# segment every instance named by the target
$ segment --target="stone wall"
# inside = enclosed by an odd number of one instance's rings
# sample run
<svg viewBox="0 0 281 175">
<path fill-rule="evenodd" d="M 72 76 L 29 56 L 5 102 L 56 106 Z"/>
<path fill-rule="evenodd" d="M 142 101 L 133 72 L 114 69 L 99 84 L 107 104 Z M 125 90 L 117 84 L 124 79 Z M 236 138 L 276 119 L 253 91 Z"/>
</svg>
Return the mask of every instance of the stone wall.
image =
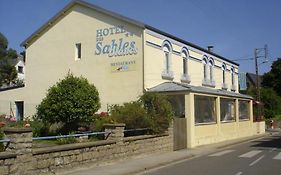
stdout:
<svg viewBox="0 0 281 175">
<path fill-rule="evenodd" d="M 111 133 L 107 139 L 102 141 L 88 142 L 63 145 L 41 148 L 37 148 L 31 149 L 31 152 L 25 152 L 24 154 L 13 151 L 8 151 L 10 148 L 5 152 L 0 154 L 0 175 L 13 174 L 54 174 L 57 172 L 70 168 L 84 166 L 89 164 L 92 166 L 99 165 L 105 163 L 128 158 L 139 155 L 152 154 L 150 153 L 173 151 L 173 141 L 172 128 L 167 133 L 160 135 L 149 135 L 130 137 L 124 137 L 124 129 L 125 125 L 121 124 L 106 126 L 106 131 L 111 131 Z M 29 139 L 25 140 L 29 142 Z"/>
</svg>

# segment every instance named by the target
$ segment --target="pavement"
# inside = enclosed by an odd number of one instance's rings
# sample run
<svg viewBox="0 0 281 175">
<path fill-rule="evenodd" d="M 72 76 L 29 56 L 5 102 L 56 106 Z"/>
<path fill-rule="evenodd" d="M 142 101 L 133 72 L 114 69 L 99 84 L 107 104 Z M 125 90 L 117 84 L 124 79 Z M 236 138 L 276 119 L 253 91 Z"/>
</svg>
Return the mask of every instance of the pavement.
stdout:
<svg viewBox="0 0 281 175">
<path fill-rule="evenodd" d="M 197 147 L 193 149 L 186 149 L 177 151 L 162 153 L 158 153 L 142 156 L 135 157 L 128 159 L 100 165 L 98 166 L 93 166 L 81 167 L 73 169 L 65 170 L 56 174 L 65 175 L 65 174 L 72 175 L 131 175 L 135 174 L 135 175 L 144 173 L 149 170 L 158 169 L 165 166 L 174 164 L 179 163 L 188 159 L 190 159 L 215 152 L 220 149 L 221 149 L 251 141 L 262 138 L 269 135 L 273 135 L 279 133 L 281 130 L 271 129 L 266 132 L 267 133 L 261 135 L 232 140 L 219 143 L 202 146 Z"/>
</svg>

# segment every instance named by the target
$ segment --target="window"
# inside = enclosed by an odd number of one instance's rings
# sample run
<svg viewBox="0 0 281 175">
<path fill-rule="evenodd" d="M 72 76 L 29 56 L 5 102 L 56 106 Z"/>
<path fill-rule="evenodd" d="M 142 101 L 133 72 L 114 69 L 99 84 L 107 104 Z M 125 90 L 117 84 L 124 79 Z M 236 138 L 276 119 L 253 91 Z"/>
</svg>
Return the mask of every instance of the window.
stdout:
<svg viewBox="0 0 281 175">
<path fill-rule="evenodd" d="M 216 117 L 215 102 L 216 98 L 214 97 L 200 96 L 196 95 L 194 96 L 195 110 L 195 122 L 196 124 L 205 123 L 212 123 L 216 122 Z"/>
<path fill-rule="evenodd" d="M 81 60 L 81 43 L 77 43 L 75 44 L 76 46 L 76 51 L 75 56 L 75 60 Z"/>
<path fill-rule="evenodd" d="M 249 107 L 249 101 L 243 100 L 239 100 L 239 120 L 249 120 L 249 114 L 250 116 Z"/>
<path fill-rule="evenodd" d="M 204 76 L 204 80 L 207 81 L 208 79 L 208 74 L 207 73 L 208 71 L 207 58 L 203 58 L 203 68 L 204 74 L 203 72 Z"/>
<path fill-rule="evenodd" d="M 182 72 L 181 81 L 186 83 L 190 83 L 190 78 L 188 74 L 188 62 L 189 54 L 187 49 L 185 48 L 183 48 L 182 51 L 182 61 L 183 59 L 182 66 Z"/>
<path fill-rule="evenodd" d="M 231 84 L 231 90 L 234 91 L 236 90 L 235 81 L 235 70 L 233 66 L 231 69 L 231 82 L 232 86 Z"/>
<path fill-rule="evenodd" d="M 23 68 L 23 66 L 18 66 L 18 73 L 23 74 L 24 73 Z"/>
<path fill-rule="evenodd" d="M 225 72 L 226 74 L 226 66 L 224 62 L 222 65 L 222 83 L 223 81 L 222 85 L 222 89 L 226 89 L 225 90 L 227 89 L 226 79 L 225 75 L 226 77 Z"/>
<path fill-rule="evenodd" d="M 164 69 L 162 73 L 162 77 L 163 79 L 167 79 L 172 80 L 173 78 L 173 73 L 171 69 L 171 59 L 172 47 L 169 41 L 164 41 L 162 45 L 162 48 L 164 52 L 164 65 L 165 63 Z"/>
<path fill-rule="evenodd" d="M 232 99 L 221 98 L 220 101 L 220 118 L 221 122 L 224 122 L 235 121 L 235 101 L 236 100 Z"/>
<path fill-rule="evenodd" d="M 213 73 L 214 61 L 211 59 L 210 58 L 209 64 L 210 78 L 210 79 L 211 84 L 214 80 Z"/>
</svg>

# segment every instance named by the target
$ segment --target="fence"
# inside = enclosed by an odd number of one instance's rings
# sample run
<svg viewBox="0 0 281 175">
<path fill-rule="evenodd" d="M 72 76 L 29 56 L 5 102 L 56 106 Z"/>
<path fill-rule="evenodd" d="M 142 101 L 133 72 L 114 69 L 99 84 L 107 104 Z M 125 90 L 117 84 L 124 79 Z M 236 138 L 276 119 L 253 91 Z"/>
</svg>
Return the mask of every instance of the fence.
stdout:
<svg viewBox="0 0 281 175">
<path fill-rule="evenodd" d="M 166 134 L 158 135 L 144 135 L 129 137 L 124 137 L 124 133 L 131 131 L 129 130 L 124 130 L 125 126 L 124 124 L 107 124 L 103 133 L 108 135 L 105 140 L 90 142 L 86 142 L 62 145 L 55 146 L 44 148 L 32 148 L 32 132 L 30 128 L 6 129 L 5 133 L 10 142 L 6 151 L 0 154 L 0 174 L 6 175 L 7 174 L 53 174 L 57 172 L 64 171 L 69 168 L 77 166 L 98 165 L 102 163 L 114 161 L 127 158 L 138 155 L 149 154 L 157 152 L 173 151 L 173 131 L 170 127 Z M 75 136 L 84 136 L 85 134 L 78 134 Z"/>
</svg>

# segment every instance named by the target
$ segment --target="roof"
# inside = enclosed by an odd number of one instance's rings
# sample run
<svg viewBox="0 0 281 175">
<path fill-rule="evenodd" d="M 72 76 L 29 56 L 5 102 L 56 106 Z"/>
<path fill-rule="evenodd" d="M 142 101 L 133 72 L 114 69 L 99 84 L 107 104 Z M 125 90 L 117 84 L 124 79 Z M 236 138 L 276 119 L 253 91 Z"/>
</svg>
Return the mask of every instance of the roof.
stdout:
<svg viewBox="0 0 281 175">
<path fill-rule="evenodd" d="M 45 30 L 53 25 L 53 23 L 57 20 L 75 5 L 81 5 L 97 11 L 113 17 L 127 22 L 135 25 L 141 28 L 148 29 L 161 34 L 165 36 L 173 39 L 180 42 L 188 45 L 202 51 L 222 59 L 231 63 L 235 65 L 239 66 L 239 64 L 226 58 L 212 52 L 208 51 L 208 50 L 189 42 L 179 38 L 173 35 L 169 34 L 151 26 L 138 21 L 124 16 L 111 11 L 105 9 L 96 5 L 91 4 L 87 2 L 80 0 L 73 0 L 61 10 L 53 17 L 49 20 L 37 30 L 21 43 L 21 46 L 27 47 L 27 46 L 31 40 L 35 39 L 41 35 L 44 31 Z"/>
<path fill-rule="evenodd" d="M 169 82 L 165 82 L 163 83 L 149 89 L 148 88 L 148 92 L 189 92 L 200 93 L 216 95 L 232 97 L 243 98 L 249 99 L 253 99 L 253 97 L 243 94 L 232 92 L 220 89 L 213 89 L 200 86 L 194 86 L 187 84 L 183 83 Z"/>
<path fill-rule="evenodd" d="M 251 82 L 253 86 L 256 86 L 257 84 L 257 78 L 256 80 L 257 76 L 258 75 L 251 73 L 246 73 L 247 80 Z M 262 83 L 263 77 L 260 75 L 258 76 L 259 80 L 259 86 L 261 86 L 261 81 Z"/>
</svg>

